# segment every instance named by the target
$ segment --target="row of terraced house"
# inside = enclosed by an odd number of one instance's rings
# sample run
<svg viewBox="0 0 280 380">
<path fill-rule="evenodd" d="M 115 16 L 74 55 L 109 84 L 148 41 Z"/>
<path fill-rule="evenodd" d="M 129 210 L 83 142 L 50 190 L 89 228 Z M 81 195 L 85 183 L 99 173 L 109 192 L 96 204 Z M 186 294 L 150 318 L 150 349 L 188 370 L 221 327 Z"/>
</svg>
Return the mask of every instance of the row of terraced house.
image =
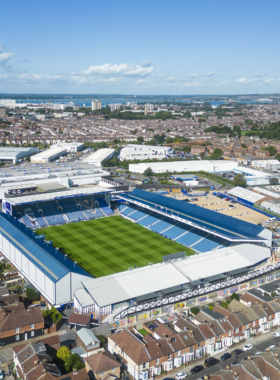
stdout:
<svg viewBox="0 0 280 380">
<path fill-rule="evenodd" d="M 111 353 L 121 356 L 127 370 L 136 380 L 145 379 L 170 371 L 174 368 L 178 368 L 195 359 L 219 353 L 236 344 L 242 342 L 255 335 L 265 334 L 275 327 L 280 326 L 280 303 L 275 299 L 253 288 L 244 294 L 239 300 L 233 299 L 226 308 L 217 303 L 212 307 L 201 308 L 196 315 L 192 313 L 187 317 L 173 315 L 172 319 L 164 317 L 159 318 L 155 321 L 143 323 L 143 327 L 138 331 L 136 327 L 126 328 L 108 337 L 108 348 Z"/>
</svg>

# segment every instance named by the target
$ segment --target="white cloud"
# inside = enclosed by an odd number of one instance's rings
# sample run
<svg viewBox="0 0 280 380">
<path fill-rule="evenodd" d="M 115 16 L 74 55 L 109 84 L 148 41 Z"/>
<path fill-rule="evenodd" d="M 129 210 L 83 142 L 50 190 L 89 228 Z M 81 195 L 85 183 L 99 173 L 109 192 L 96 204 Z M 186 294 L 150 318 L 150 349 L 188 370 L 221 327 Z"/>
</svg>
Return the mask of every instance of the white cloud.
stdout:
<svg viewBox="0 0 280 380">
<path fill-rule="evenodd" d="M 188 78 L 195 78 L 199 77 L 199 75 L 195 73 L 192 73 L 188 75 Z"/>
<path fill-rule="evenodd" d="M 209 72 L 207 73 L 203 76 L 209 77 L 213 77 L 215 74 L 215 72 Z"/>
<path fill-rule="evenodd" d="M 192 73 L 187 76 L 189 78 L 197 78 L 201 77 L 199 78 L 207 77 L 209 78 L 214 76 L 215 74 L 215 72 L 213 71 L 211 72 L 200 74 Z"/>
<path fill-rule="evenodd" d="M 144 61 L 141 65 L 131 64 L 124 63 L 119 65 L 115 64 L 111 64 L 107 63 L 103 65 L 92 66 L 87 70 L 83 70 L 81 74 L 84 75 L 95 75 L 97 74 L 107 76 L 113 75 L 124 76 L 146 76 L 152 73 L 155 67 L 148 62 L 149 61 Z"/>
<path fill-rule="evenodd" d="M 243 84 L 248 82 L 248 79 L 246 78 L 240 78 L 235 81 L 238 83 Z"/>
<path fill-rule="evenodd" d="M 5 52 L 2 44 L 0 44 L 0 64 L 6 64 L 7 61 L 12 58 L 15 54 L 10 52 Z"/>
</svg>

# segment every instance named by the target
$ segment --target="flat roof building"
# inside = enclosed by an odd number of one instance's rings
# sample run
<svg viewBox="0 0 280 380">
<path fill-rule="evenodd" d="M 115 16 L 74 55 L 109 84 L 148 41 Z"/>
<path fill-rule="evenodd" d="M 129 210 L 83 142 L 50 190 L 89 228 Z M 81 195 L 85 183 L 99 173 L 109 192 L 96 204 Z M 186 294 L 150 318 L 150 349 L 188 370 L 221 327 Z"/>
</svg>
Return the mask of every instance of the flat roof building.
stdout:
<svg viewBox="0 0 280 380">
<path fill-rule="evenodd" d="M 83 160 L 83 162 L 95 165 L 99 167 L 101 167 L 103 162 L 104 161 L 113 157 L 115 153 L 115 150 L 110 148 L 102 148 L 104 149 L 100 149 L 95 152 L 91 154 Z"/>
<path fill-rule="evenodd" d="M 203 171 L 213 173 L 218 172 L 231 171 L 238 168 L 238 163 L 234 161 L 216 160 L 217 161 L 207 160 L 195 160 L 193 161 L 179 161 L 161 162 L 145 163 L 133 164 L 129 164 L 129 170 L 130 172 L 143 174 L 147 168 L 151 168 L 154 173 L 161 173 L 168 172 L 172 173 L 191 172 L 196 172 Z"/>
<path fill-rule="evenodd" d="M 0 147 L 0 161 L 8 162 L 12 162 L 14 164 L 18 163 L 20 159 L 33 155 L 39 152 L 39 148 L 21 147 Z"/>
<path fill-rule="evenodd" d="M 58 148 L 66 148 L 67 150 L 67 152 L 77 152 L 83 150 L 84 146 L 84 144 L 79 142 L 71 142 L 69 143 L 65 142 L 62 142 L 58 143 L 51 145 L 51 149 Z"/>
<path fill-rule="evenodd" d="M 50 162 L 61 156 L 66 154 L 67 152 L 67 148 L 63 147 L 58 147 L 56 148 L 52 148 L 41 152 L 31 157 L 31 162 L 38 163 L 45 163 Z"/>
<path fill-rule="evenodd" d="M 161 160 L 173 154 L 173 150 L 171 147 L 159 146 L 139 145 L 133 144 L 131 144 L 121 149 L 119 157 L 121 161 L 126 160 L 138 160 L 157 159 Z"/>
</svg>

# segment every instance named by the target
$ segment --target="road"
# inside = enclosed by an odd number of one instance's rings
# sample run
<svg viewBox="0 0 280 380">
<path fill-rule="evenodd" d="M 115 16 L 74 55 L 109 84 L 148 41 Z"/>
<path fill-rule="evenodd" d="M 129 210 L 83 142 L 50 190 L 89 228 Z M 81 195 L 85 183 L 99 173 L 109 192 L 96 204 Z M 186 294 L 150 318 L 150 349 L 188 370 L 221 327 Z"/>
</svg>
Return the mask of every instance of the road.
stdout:
<svg viewBox="0 0 280 380">
<path fill-rule="evenodd" d="M 248 343 L 252 344 L 253 346 L 252 350 L 243 353 L 237 356 L 233 355 L 230 359 L 224 361 L 220 361 L 220 363 L 213 366 L 214 367 L 206 368 L 200 372 L 194 375 L 190 374 L 190 369 L 199 364 L 204 365 L 204 362 L 197 363 L 193 365 L 188 368 L 184 368 L 177 371 L 180 372 L 184 372 L 188 374 L 187 380 L 195 380 L 203 378 L 203 376 L 213 374 L 218 371 L 227 368 L 225 367 L 236 363 L 240 363 L 244 359 L 251 355 L 253 355 L 260 351 L 264 352 L 267 347 L 271 345 L 276 345 L 280 344 L 280 338 L 275 338 L 271 335 L 274 333 L 268 333 L 257 338 L 249 340 L 246 343 L 235 346 L 223 352 L 218 355 L 214 355 L 212 356 L 218 359 L 226 352 L 230 353 L 237 348 L 241 349 Z M 175 378 L 176 374 L 177 373 L 173 373 L 167 376 L 170 377 Z"/>
</svg>

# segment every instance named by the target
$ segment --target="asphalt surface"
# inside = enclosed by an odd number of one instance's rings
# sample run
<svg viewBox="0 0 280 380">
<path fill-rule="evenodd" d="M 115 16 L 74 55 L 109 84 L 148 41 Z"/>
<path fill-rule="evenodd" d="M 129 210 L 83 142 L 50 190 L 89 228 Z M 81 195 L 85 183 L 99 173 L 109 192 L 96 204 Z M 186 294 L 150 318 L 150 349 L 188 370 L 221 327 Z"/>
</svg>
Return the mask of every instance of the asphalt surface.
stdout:
<svg viewBox="0 0 280 380">
<path fill-rule="evenodd" d="M 180 369 L 177 373 L 181 372 L 187 373 L 187 380 L 193 380 L 202 379 L 206 375 L 210 375 L 231 365 L 242 362 L 242 360 L 259 352 L 264 352 L 266 348 L 272 345 L 278 345 L 280 342 L 280 338 L 276 338 L 272 337 L 272 332 L 266 335 L 269 339 L 261 342 L 257 342 L 253 339 L 246 342 L 242 345 L 238 345 L 239 350 L 247 344 L 252 344 L 253 348 L 249 351 L 244 352 L 239 355 L 232 355 L 232 357 L 217 364 L 209 368 L 206 368 L 202 371 L 194 375 L 190 374 L 190 370 L 197 365 L 200 364 L 204 365 L 204 363 L 197 363 L 189 367 Z M 234 346 L 236 347 L 229 348 L 229 350 L 224 351 L 218 355 L 214 356 L 215 358 L 219 359 L 223 354 L 227 352 L 231 353 L 238 346 Z M 176 373 L 173 373 L 167 376 L 175 379 Z"/>
<path fill-rule="evenodd" d="M 1 366 L 6 363 L 13 360 L 13 350 L 12 348 L 8 348 L 8 349 L 1 351 L 0 352 L 0 366 Z"/>
</svg>

